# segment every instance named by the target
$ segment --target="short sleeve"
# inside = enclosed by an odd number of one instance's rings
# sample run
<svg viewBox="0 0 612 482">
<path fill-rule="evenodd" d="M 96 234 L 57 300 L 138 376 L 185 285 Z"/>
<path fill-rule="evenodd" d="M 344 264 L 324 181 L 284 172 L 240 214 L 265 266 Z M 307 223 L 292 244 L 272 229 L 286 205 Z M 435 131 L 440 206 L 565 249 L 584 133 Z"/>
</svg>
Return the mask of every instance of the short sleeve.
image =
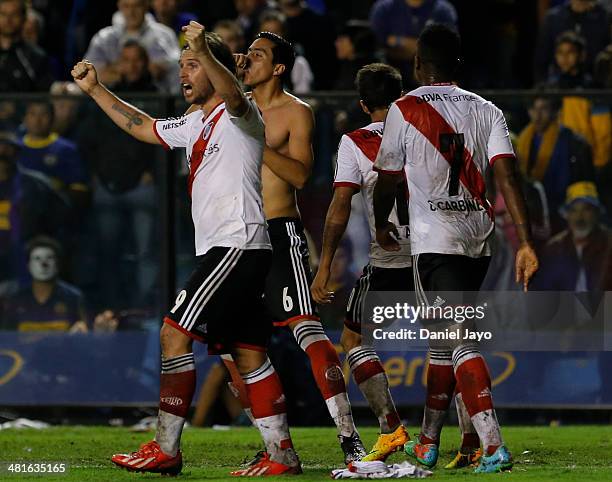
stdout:
<svg viewBox="0 0 612 482">
<path fill-rule="evenodd" d="M 247 99 L 248 107 L 246 113 L 241 116 L 234 116 L 229 111 L 227 112 L 232 123 L 248 135 L 256 138 L 260 137 L 263 139 L 265 135 L 265 131 L 263 119 L 257 106 L 252 99 Z"/>
<path fill-rule="evenodd" d="M 334 187 L 346 186 L 347 187 L 352 187 L 360 190 L 362 182 L 362 177 L 359 169 L 358 162 L 353 141 L 347 136 L 343 134 L 338 149 L 335 173 L 334 178 Z"/>
<path fill-rule="evenodd" d="M 490 163 L 492 166 L 497 159 L 505 157 L 515 157 L 514 151 L 505 118 L 500 108 L 494 107 L 493 116 L 490 135 L 488 140 L 487 151 L 487 155 Z"/>
<path fill-rule="evenodd" d="M 174 148 L 183 148 L 187 147 L 189 143 L 190 129 L 191 124 L 190 117 L 196 115 L 202 115 L 197 111 L 180 117 L 172 117 L 164 119 L 157 119 L 154 123 L 153 128 L 156 135 L 163 147 L 167 149 Z"/>
<path fill-rule="evenodd" d="M 374 166 L 374 170 L 381 172 L 385 172 L 395 174 L 402 172 L 405 162 L 405 133 L 407 124 L 399 107 L 394 103 L 389 110 L 385 122 L 383 135 L 380 148 Z"/>
</svg>

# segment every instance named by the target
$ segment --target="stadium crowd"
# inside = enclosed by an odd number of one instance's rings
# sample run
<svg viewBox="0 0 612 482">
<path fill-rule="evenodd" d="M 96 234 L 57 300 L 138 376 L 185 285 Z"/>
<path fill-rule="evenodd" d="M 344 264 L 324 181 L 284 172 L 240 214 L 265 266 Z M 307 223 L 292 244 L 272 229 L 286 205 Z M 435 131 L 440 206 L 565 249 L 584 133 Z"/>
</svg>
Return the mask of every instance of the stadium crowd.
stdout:
<svg viewBox="0 0 612 482">
<path fill-rule="evenodd" d="M 358 1 L 244 0 L 225 1 L 123 0 L 116 2 L 26 0 L 0 0 L 0 328 L 15 330 L 49 329 L 79 331 L 138 327 L 143 320 L 156 317 L 161 308 L 160 277 L 160 165 L 165 159 L 161 150 L 135 141 L 84 100 L 70 79 L 70 67 L 84 56 L 96 66 L 103 82 L 147 111 L 173 116 L 183 112 L 181 100 L 170 105 L 149 94 L 175 95 L 179 89 L 177 61 L 185 41 L 180 27 L 194 18 L 219 34 L 235 53 L 244 53 L 257 33 L 265 29 L 288 38 L 299 53 L 287 88 L 307 99 L 316 111 L 315 164 L 313 177 L 304 190 L 300 205 L 311 236 L 313 255 L 321 240 L 322 223 L 330 197 L 335 148 L 342 133 L 365 123 L 355 98 L 327 103 L 316 91 L 353 91 L 356 71 L 372 61 L 384 61 L 400 69 L 407 89 L 414 86 L 411 65 L 419 32 L 431 22 L 448 24 L 462 33 L 464 58 L 460 84 L 471 89 L 534 89 L 535 95 L 502 101 L 515 135 L 515 145 L 543 267 L 533 284 L 540 289 L 612 291 L 612 238 L 609 231 L 612 202 L 612 126 L 609 97 L 584 96 L 583 89 L 612 89 L 611 1 L 597 0 L 490 1 L 484 6 L 463 0 L 362 0 Z M 348 291 L 367 257 L 369 234 L 365 221 L 354 215 L 333 269 L 337 292 Z M 501 197 L 494 194 L 499 247 L 486 287 L 513 290 L 511 255 L 518 244 Z M 179 186 L 176 198 L 179 223 L 177 255 L 178 279 L 192 252 L 186 193 Z M 329 321 L 339 322 L 345 310 L 340 296 L 337 305 L 322 313 Z M 573 90 L 562 98 L 549 95 L 549 89 Z M 184 182 L 185 170 L 177 167 L 180 182 Z M 23 97 L 22 93 L 40 93 L 40 97 Z"/>
</svg>

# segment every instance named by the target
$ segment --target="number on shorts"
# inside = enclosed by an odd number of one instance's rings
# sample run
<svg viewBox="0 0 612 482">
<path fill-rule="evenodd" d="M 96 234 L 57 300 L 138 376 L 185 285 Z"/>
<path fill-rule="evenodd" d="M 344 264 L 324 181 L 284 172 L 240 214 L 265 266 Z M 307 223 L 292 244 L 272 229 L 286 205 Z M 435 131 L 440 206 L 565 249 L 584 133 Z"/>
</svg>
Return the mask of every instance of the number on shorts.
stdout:
<svg viewBox="0 0 612 482">
<path fill-rule="evenodd" d="M 286 312 L 290 312 L 293 308 L 293 302 L 292 298 L 288 295 L 288 286 L 285 286 L 283 290 L 283 306 Z"/>
<path fill-rule="evenodd" d="M 463 133 L 445 133 L 440 135 L 440 153 L 446 153 L 450 152 L 452 155 L 450 170 L 449 189 L 449 196 L 456 196 L 459 192 L 460 173 L 463 166 L 463 156 L 465 143 Z"/>
<path fill-rule="evenodd" d="M 175 305 L 174 306 L 170 311 L 171 313 L 175 313 L 176 311 L 182 304 L 185 300 L 187 296 L 187 294 L 186 290 L 182 290 L 178 295 L 175 301 Z"/>
</svg>

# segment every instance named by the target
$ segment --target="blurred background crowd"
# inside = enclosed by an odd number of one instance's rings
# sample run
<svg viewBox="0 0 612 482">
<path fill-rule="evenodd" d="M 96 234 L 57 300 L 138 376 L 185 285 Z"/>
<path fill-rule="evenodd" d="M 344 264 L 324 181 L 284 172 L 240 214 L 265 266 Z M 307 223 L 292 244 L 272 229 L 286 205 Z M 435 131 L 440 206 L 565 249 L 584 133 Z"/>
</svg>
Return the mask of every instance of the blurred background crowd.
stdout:
<svg viewBox="0 0 612 482">
<path fill-rule="evenodd" d="M 187 108 L 179 96 L 178 61 L 183 40 L 181 26 L 195 19 L 222 36 L 234 52 L 243 54 L 258 31 L 271 31 L 289 38 L 299 54 L 287 88 L 311 104 L 316 114 L 315 165 L 312 178 L 300 195 L 300 207 L 311 239 L 314 269 L 327 205 L 330 199 L 336 146 L 341 135 L 368 122 L 359 109 L 353 83 L 358 68 L 375 61 L 386 61 L 401 70 L 406 91 L 415 86 L 411 72 L 416 40 L 423 27 L 434 21 L 458 28 L 463 41 L 463 60 L 459 85 L 482 93 L 503 108 L 512 130 L 537 243 L 543 262 L 533 288 L 572 291 L 612 291 L 612 240 L 608 229 L 612 207 L 611 121 L 612 81 L 611 0 L 277 0 L 106 0 L 0 0 L 0 328 L 7 330 L 111 331 L 155 326 L 173 293 L 163 292 L 186 278 L 193 264 L 192 229 L 184 184 L 186 172 L 183 160 L 136 141 L 114 126 L 69 80 L 71 66 L 83 56 L 95 64 L 103 83 L 153 116 L 178 116 Z M 342 295 L 321 315 L 333 326 L 341 326 L 345 297 L 367 260 L 369 233 L 359 200 L 355 200 L 352 221 L 335 261 L 333 287 Z M 489 195 L 497 213 L 498 250 L 485 287 L 489 289 L 514 289 L 511 260 L 518 241 L 493 178 Z M 167 162 L 172 162 L 177 189 L 167 189 Z M 175 223 L 169 227 L 160 213 L 170 205 Z M 176 243 L 162 242 L 172 229 Z"/>
</svg>

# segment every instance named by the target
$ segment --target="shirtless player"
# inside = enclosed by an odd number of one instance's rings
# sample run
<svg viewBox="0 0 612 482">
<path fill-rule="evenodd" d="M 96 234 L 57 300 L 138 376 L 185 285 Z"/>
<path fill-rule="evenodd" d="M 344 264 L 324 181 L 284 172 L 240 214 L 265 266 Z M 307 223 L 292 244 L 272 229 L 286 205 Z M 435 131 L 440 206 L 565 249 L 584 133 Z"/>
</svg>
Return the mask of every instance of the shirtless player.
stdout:
<svg viewBox="0 0 612 482">
<path fill-rule="evenodd" d="M 245 84 L 252 89 L 252 96 L 261 112 L 265 123 L 266 144 L 262 172 L 264 211 L 273 248 L 272 266 L 266 280 L 265 301 L 274 326 L 289 326 L 301 348 L 305 351 L 311 362 L 314 377 L 338 430 L 340 442 L 347 463 L 361 458 L 366 453 L 354 424 L 339 359 L 335 349 L 322 328 L 309 289 L 312 279 L 309 266 L 309 253 L 296 201 L 296 190 L 304 186 L 310 174 L 313 161 L 312 136 L 314 123 L 312 111 L 306 103 L 284 91 L 282 82 L 289 77 L 296 56 L 291 44 L 276 34 L 261 32 L 249 48 L 248 54 L 236 56 L 238 69 L 243 71 Z M 241 391 L 242 381 L 235 370 L 230 357 L 222 356 L 232 376 L 234 387 Z M 240 396 L 245 410 L 249 413 L 246 397 Z"/>
</svg>

